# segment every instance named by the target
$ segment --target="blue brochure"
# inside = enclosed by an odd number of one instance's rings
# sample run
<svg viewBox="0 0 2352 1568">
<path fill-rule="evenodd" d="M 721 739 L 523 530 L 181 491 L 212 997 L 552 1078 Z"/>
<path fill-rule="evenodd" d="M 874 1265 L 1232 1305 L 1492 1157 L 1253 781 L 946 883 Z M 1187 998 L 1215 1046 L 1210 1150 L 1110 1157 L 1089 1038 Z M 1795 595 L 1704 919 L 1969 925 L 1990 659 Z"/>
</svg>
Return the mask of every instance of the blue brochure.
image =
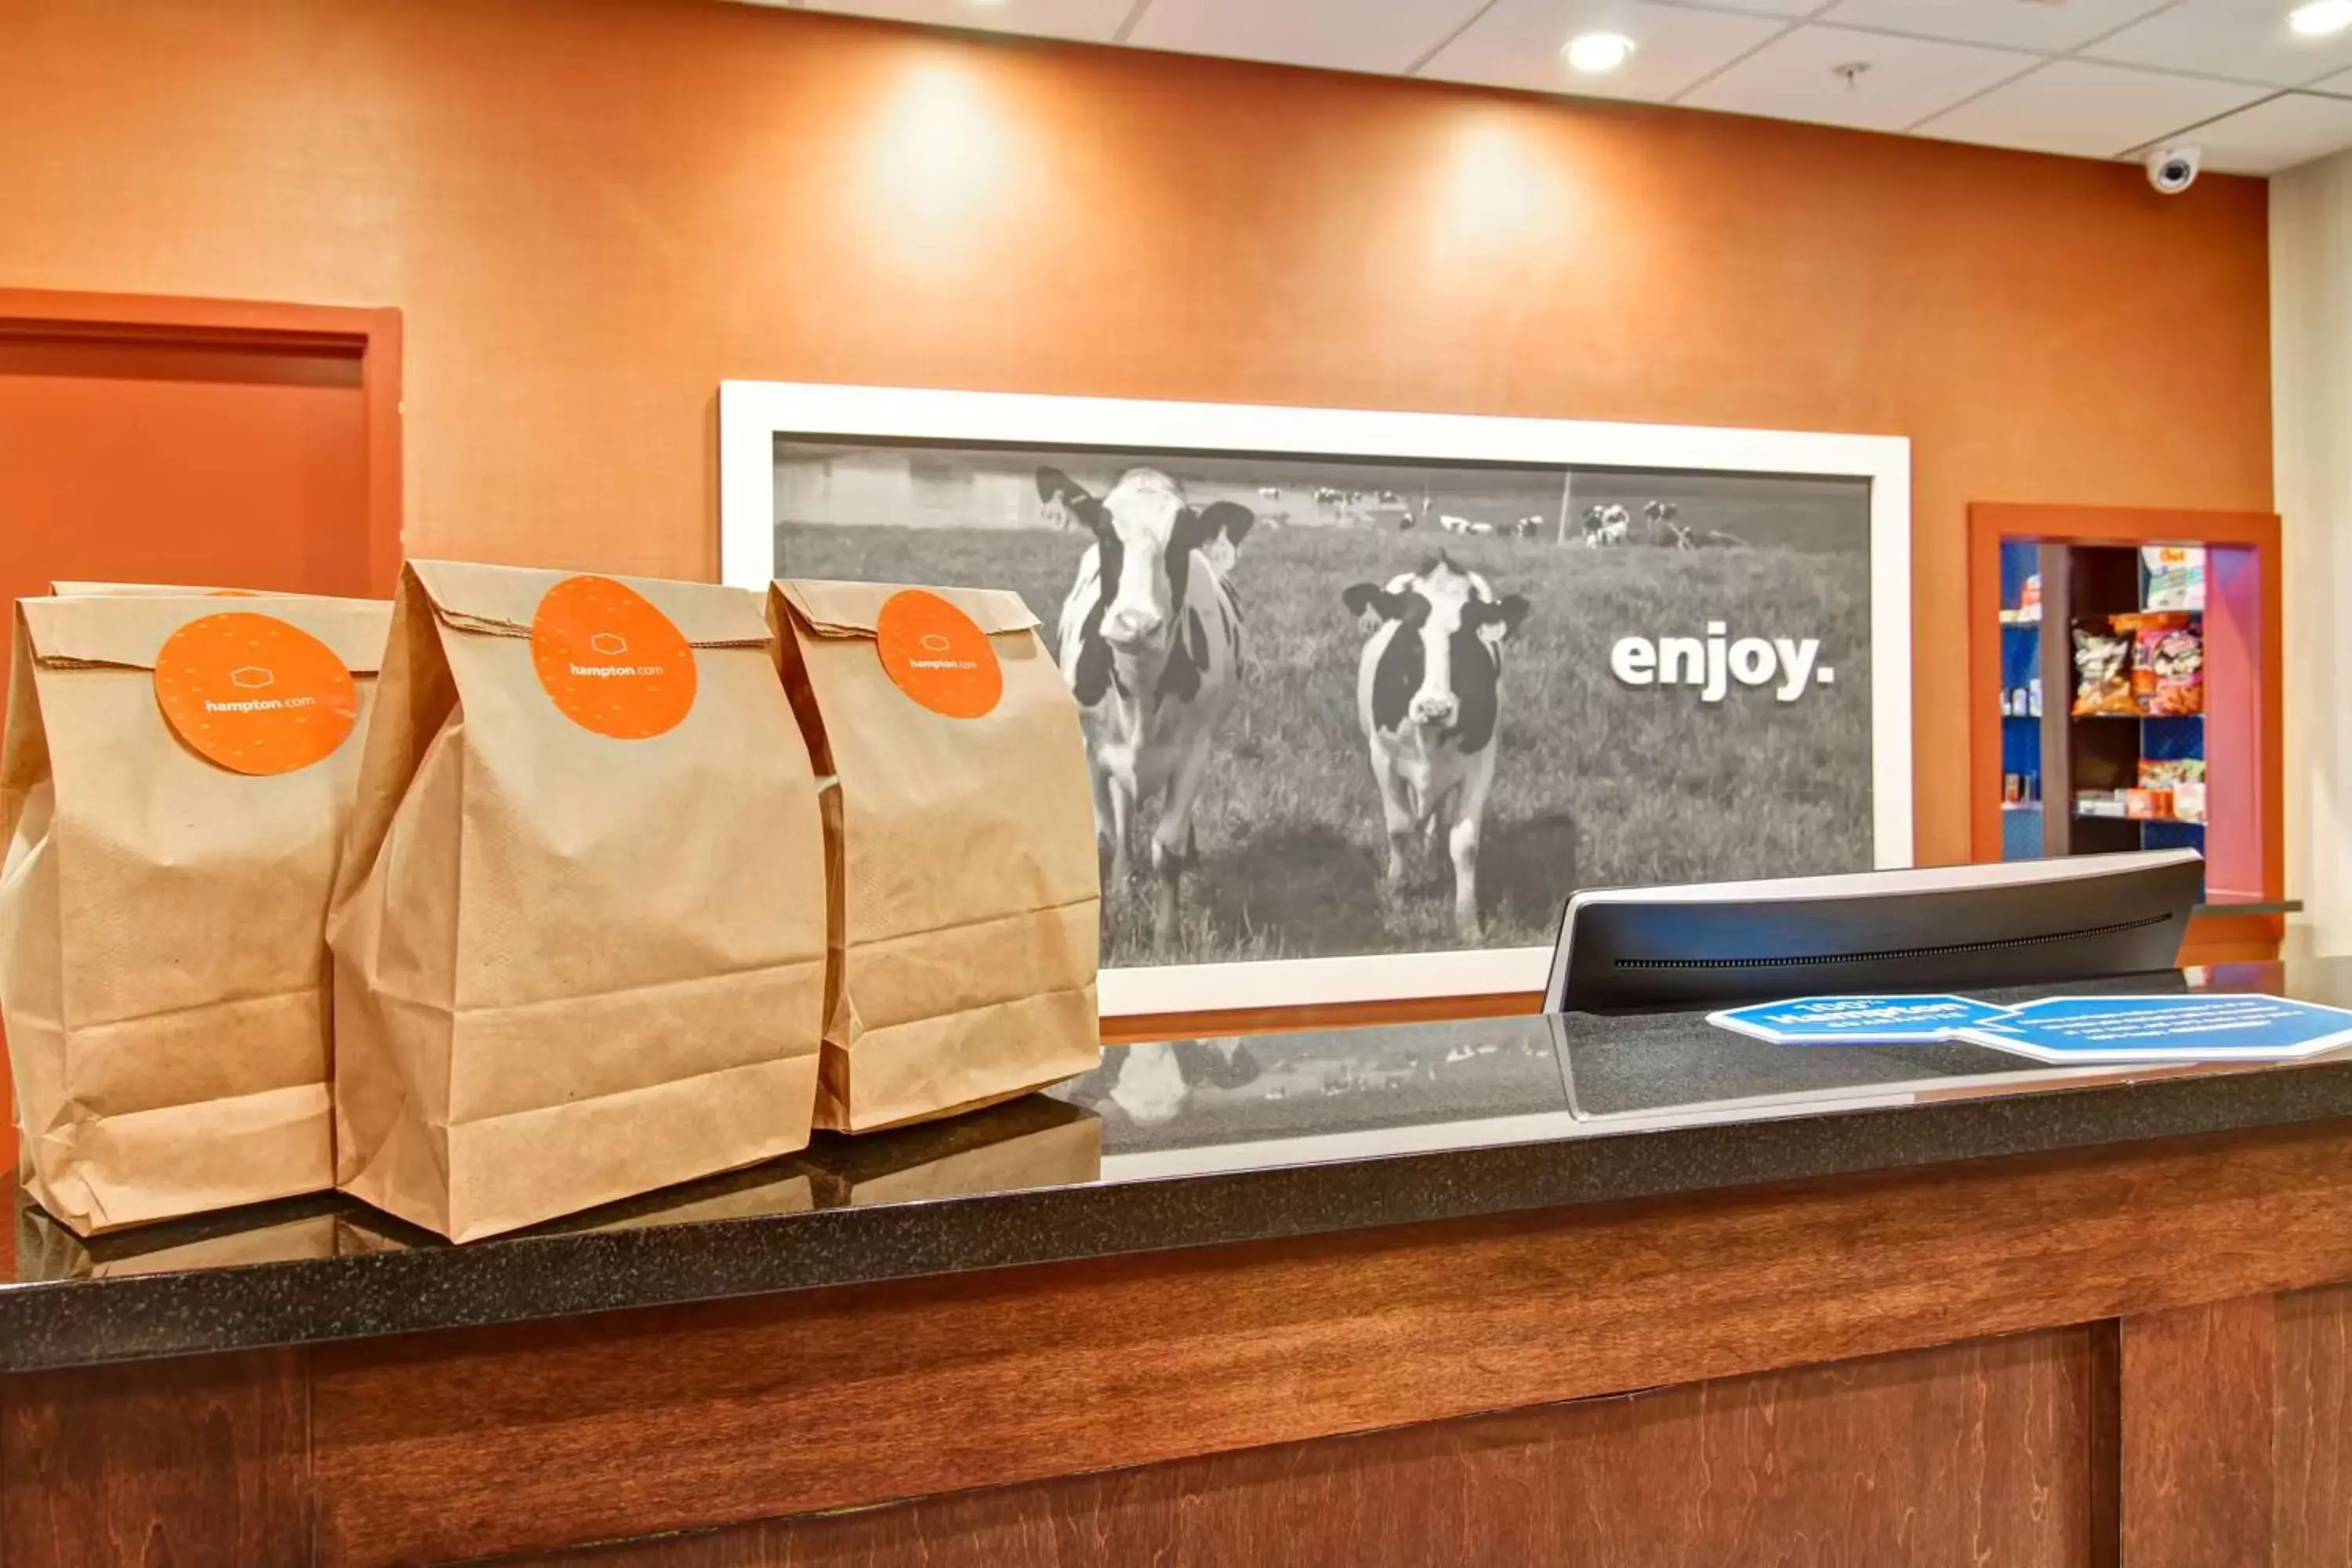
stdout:
<svg viewBox="0 0 2352 1568">
<path fill-rule="evenodd" d="M 2352 1044 L 2352 1011 L 2258 994 L 2204 994 L 2143 996 L 2074 996 L 2032 1002 L 1957 1032 L 1960 1039 L 2050 1062 L 2267 1061 L 2296 1059 Z"/>
<path fill-rule="evenodd" d="M 1966 1026 L 2006 1016 L 2009 1009 L 1954 995 L 1844 995 L 1805 997 L 1711 1013 L 1710 1023 L 1777 1044 L 1807 1045 L 1945 1042 L 1956 1038 Z"/>
</svg>

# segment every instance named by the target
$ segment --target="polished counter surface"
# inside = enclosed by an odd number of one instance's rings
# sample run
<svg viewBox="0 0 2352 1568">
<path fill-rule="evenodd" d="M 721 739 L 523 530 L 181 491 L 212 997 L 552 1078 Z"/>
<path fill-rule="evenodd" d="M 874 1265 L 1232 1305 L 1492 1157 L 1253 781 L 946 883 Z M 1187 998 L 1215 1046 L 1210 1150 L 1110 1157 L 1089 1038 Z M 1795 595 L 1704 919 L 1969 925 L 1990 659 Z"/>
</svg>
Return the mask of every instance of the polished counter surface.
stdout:
<svg viewBox="0 0 2352 1568">
<path fill-rule="evenodd" d="M 499 1238 L 455 1247 L 340 1196 L 322 1195 L 80 1241 L 19 1197 L 12 1268 L 0 1286 L 0 1373 L 541 1319 L 613 1310 L 1632 1199 L 2352 1116 L 2352 1049 L 2286 1067 L 2052 1068 L 1970 1046 L 1780 1047 L 1715 1029 L 1696 1014 L 1510 1018 L 1112 1047 L 1099 1069 L 1056 1089 L 940 1123 L 853 1140 L 823 1135 L 805 1153 Z M 2352 960 L 2191 972 L 2179 984 L 2352 1003 Z"/>
</svg>

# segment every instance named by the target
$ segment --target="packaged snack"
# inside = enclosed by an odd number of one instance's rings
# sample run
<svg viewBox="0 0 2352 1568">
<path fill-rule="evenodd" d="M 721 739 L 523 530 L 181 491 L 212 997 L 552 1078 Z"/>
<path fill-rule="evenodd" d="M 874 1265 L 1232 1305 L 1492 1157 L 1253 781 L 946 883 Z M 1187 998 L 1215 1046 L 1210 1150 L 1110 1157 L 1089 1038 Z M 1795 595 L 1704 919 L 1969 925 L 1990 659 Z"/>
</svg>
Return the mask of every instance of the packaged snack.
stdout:
<svg viewBox="0 0 2352 1568">
<path fill-rule="evenodd" d="M 2131 682 L 2137 710 L 2147 716 L 2195 715 L 2203 712 L 2202 641 L 2190 615 L 2175 611 L 2114 617 L 2118 629 L 2131 633 L 2133 643 Z"/>
<path fill-rule="evenodd" d="M 2132 640 L 2126 637 L 2113 637 L 2075 628 L 2073 633 L 2076 690 L 2072 710 L 2074 715 L 2137 714 L 2128 669 Z"/>
<path fill-rule="evenodd" d="M 2157 759 L 2143 758 L 2138 764 L 2138 784 L 2144 787 L 2173 787 L 2185 783 L 2203 784 L 2206 776 L 2206 764 L 2202 758 Z"/>
<path fill-rule="evenodd" d="M 826 885 L 816 778 L 776 671 L 760 596 L 724 587 L 415 561 L 404 573 L 328 935 L 334 961 L 337 1184 L 376 1206 L 463 1241 L 795 1151 L 808 1141 L 824 1000 Z"/>
<path fill-rule="evenodd" d="M 771 598 L 785 684 L 820 767 L 839 780 L 825 800 L 829 858 L 835 870 L 820 1126 L 856 1131 L 932 1117 L 1011 1096 L 1091 1069 L 1099 1059 L 1096 989 L 1099 933 L 1099 886 L 1091 788 L 1076 702 L 1017 595 L 992 591 L 791 581 L 776 584 Z"/>
<path fill-rule="evenodd" d="M 2147 574 L 2146 605 L 2150 610 L 2199 611 L 2205 606 L 2206 553 L 2202 546 L 2157 545 L 2142 547 L 2143 564 Z"/>
<path fill-rule="evenodd" d="M 2042 619 L 2042 582 L 2040 574 L 2036 573 L 2029 576 L 2022 585 L 2017 616 L 2018 622 L 2029 624 L 2037 623 Z"/>
<path fill-rule="evenodd" d="M 2130 788 L 2122 792 L 2124 800 L 2124 815 L 2128 818 L 2137 820 L 2165 820 L 2171 816 L 2171 791 L 2168 789 Z"/>
<path fill-rule="evenodd" d="M 229 601 L 197 591 L 24 599 L 17 607 L 6 740 L 0 751 L 0 984 L 21 1133 L 20 1174 L 28 1192 L 77 1235 L 322 1189 L 332 1184 L 329 1024 L 323 929 L 391 608 L 381 602 L 259 595 Z"/>
<path fill-rule="evenodd" d="M 2173 814 L 2177 819 L 2184 822 L 2201 823 L 2207 821 L 2207 784 L 2201 780 L 2181 782 L 2172 786 Z"/>
</svg>

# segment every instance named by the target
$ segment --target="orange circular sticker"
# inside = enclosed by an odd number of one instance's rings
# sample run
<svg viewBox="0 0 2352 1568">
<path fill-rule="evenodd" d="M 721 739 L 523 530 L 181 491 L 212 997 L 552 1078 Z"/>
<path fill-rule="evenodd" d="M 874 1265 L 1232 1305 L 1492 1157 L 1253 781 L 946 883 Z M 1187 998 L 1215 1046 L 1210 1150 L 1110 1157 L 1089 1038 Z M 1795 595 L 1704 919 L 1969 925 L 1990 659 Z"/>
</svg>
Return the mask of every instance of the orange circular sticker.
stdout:
<svg viewBox="0 0 2352 1568">
<path fill-rule="evenodd" d="M 341 657 L 317 637 L 278 617 L 247 612 L 206 616 L 185 624 L 166 641 L 157 658 L 153 679 L 159 706 L 174 732 L 196 752 L 223 768 L 248 775 L 283 774 L 311 765 L 334 752 L 350 734 L 358 713 L 357 686 Z"/>
<path fill-rule="evenodd" d="M 589 731 L 615 739 L 635 740 L 660 736 L 683 721 L 695 704 L 698 682 L 693 649 L 684 635 L 657 607 L 628 586 L 606 577 L 583 575 L 566 578 L 547 591 L 535 614 L 530 637 L 533 662 L 541 685 L 562 714 Z"/>
<path fill-rule="evenodd" d="M 967 615 L 939 595 L 911 588 L 894 595 L 884 604 L 877 621 L 877 647 L 883 667 L 896 685 L 919 704 L 945 716 L 961 719 L 979 718 L 992 712 L 1001 699 L 1004 683 L 1001 665 L 987 635 Z"/>
</svg>

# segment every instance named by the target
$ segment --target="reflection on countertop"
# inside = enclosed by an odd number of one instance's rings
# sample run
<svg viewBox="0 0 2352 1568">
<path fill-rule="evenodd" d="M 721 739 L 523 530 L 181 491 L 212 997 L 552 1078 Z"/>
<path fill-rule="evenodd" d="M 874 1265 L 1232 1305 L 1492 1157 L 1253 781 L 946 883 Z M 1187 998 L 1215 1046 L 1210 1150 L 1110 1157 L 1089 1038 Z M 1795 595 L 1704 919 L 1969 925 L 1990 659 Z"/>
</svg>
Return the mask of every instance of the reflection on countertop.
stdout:
<svg viewBox="0 0 2352 1568">
<path fill-rule="evenodd" d="M 1055 1089 L 949 1120 L 854 1139 L 824 1133 L 803 1153 L 460 1248 L 331 1194 L 81 1240 L 20 1198 L 9 1268 L 0 1279 L 0 1370 L 447 1327 L 1636 1197 L 2352 1114 L 2352 1059 L 2345 1054 L 2288 1068 L 2052 1068 L 1969 1046 L 1783 1047 L 1713 1028 L 1697 1014 L 1516 1018 L 1185 1040 L 1108 1048 L 1098 1069 Z M 2352 961 L 2215 971 L 2161 982 L 2344 1001 L 2352 994 Z"/>
</svg>

